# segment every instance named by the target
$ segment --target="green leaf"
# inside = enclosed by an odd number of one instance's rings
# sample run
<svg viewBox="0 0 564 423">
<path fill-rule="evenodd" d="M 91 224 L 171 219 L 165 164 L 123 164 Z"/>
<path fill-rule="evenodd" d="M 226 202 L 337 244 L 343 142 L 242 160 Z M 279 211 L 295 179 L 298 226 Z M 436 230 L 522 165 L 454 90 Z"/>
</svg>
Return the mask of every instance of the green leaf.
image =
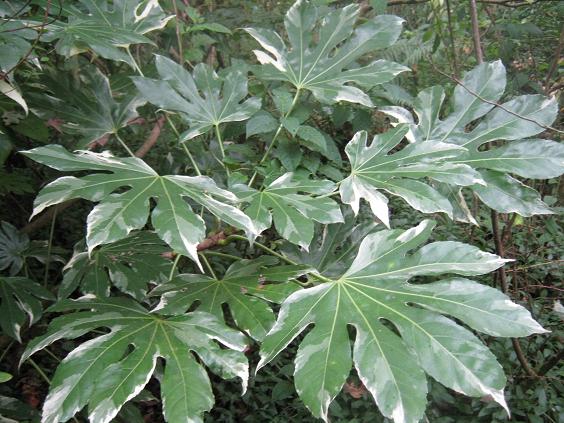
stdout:
<svg viewBox="0 0 564 423">
<path fill-rule="evenodd" d="M 260 191 L 242 185 L 238 185 L 233 187 L 240 199 L 250 204 L 244 210 L 249 215 L 260 232 L 271 227 L 273 221 L 277 231 L 283 238 L 308 250 L 314 231 L 313 221 L 326 224 L 342 222 L 343 218 L 337 203 L 328 197 L 315 197 L 298 193 L 300 192 L 321 195 L 333 192 L 335 184 L 327 180 L 309 180 L 297 177 L 294 173 L 289 172 L 280 177 Z"/>
<path fill-rule="evenodd" d="M 146 296 L 148 283 L 156 284 L 168 277 L 171 267 L 171 261 L 162 255 L 170 250 L 156 235 L 150 232 L 139 232 L 119 241 L 95 249 L 90 255 L 85 251 L 77 250 L 65 267 L 62 283 L 59 287 L 58 298 L 66 298 L 76 289 L 80 287 L 80 291 L 85 294 L 93 294 L 98 297 L 106 297 L 110 295 L 111 285 L 141 301 Z"/>
<path fill-rule="evenodd" d="M 253 135 L 266 133 L 274 131 L 278 128 L 279 124 L 277 120 L 269 113 L 264 111 L 260 111 L 247 121 L 246 126 L 246 137 L 248 138 Z"/>
<path fill-rule="evenodd" d="M 4 383 L 10 381 L 13 377 L 13 375 L 12 374 L 1 371 L 0 372 L 0 383 Z"/>
<path fill-rule="evenodd" d="M 301 139 L 301 143 L 311 150 L 319 152 L 324 156 L 338 165 L 342 165 L 340 153 L 336 144 L 332 138 L 326 134 L 315 128 L 307 125 L 301 125 L 298 129 L 296 135 Z"/>
<path fill-rule="evenodd" d="M 73 198 L 82 198 L 99 203 L 88 216 L 86 240 L 89 254 L 99 245 L 111 243 L 125 238 L 132 230 L 143 229 L 149 216 L 150 198 L 158 201 L 151 213 L 151 221 L 156 233 L 177 252 L 190 258 L 199 264 L 196 247 L 205 237 L 205 225 L 203 219 L 195 213 L 185 199 L 201 205 L 228 225 L 244 230 L 250 239 L 258 233 L 251 219 L 230 203 L 237 203 L 237 197 L 229 191 L 219 188 L 211 178 L 203 176 L 193 177 L 176 175 L 160 176 L 142 160 L 137 158 L 118 158 L 108 152 L 98 153 L 82 150 L 73 155 L 60 145 L 52 145 L 22 152 L 27 156 L 36 161 L 61 171 L 79 171 L 83 170 L 103 172 L 90 174 L 79 178 L 69 176 L 60 178 L 44 187 L 39 193 L 34 203 L 34 216 L 46 208 Z M 128 186 L 128 191 L 118 193 L 114 191 Z"/>
<path fill-rule="evenodd" d="M 24 252 L 28 249 L 30 244 L 29 237 L 25 234 L 19 232 L 17 228 L 7 222 L 2 221 L 0 224 L 0 270 L 2 271 L 8 269 L 9 274 L 12 276 L 17 275 L 23 267 L 25 261 Z"/>
<path fill-rule="evenodd" d="M 427 387 L 425 372 L 451 389 L 469 396 L 489 396 L 506 408 L 503 391 L 506 380 L 501 367 L 486 346 L 471 332 L 443 315 L 449 315 L 462 321 L 473 329 L 490 335 L 514 337 L 546 332 L 525 309 L 511 302 L 509 298 L 497 290 L 463 278 L 453 278 L 426 284 L 408 284 L 408 279 L 415 276 L 431 276 L 445 273 L 469 276 L 488 273 L 503 265 L 505 260 L 469 245 L 456 242 L 435 242 L 414 250 L 429 238 L 434 224 L 425 220 L 419 226 L 406 230 L 384 230 L 366 236 L 351 267 L 340 277 L 314 287 L 301 290 L 289 296 L 283 303 L 276 323 L 262 344 L 259 368 L 269 362 L 306 328 L 313 327 L 302 340 L 296 356 L 294 378 L 298 394 L 314 415 L 327 421 L 329 404 L 342 388 L 353 364 L 363 383 L 374 398 L 382 414 L 398 423 L 421 421 L 425 411 Z M 352 357 L 349 338 L 348 326 L 355 327 L 355 336 Z"/>
<path fill-rule="evenodd" d="M 166 16 L 159 4 L 158 0 L 143 2 L 135 0 L 119 0 L 111 2 L 104 0 L 79 0 L 78 4 L 71 4 L 63 10 L 68 17 L 67 23 L 60 20 L 50 20 L 45 27 L 47 33 L 44 37 L 44 41 L 58 40 L 55 46 L 57 53 L 69 57 L 90 50 L 107 59 L 126 62 L 131 66 L 135 66 L 133 59 L 127 52 L 130 45 L 143 43 L 148 44 L 155 44 L 145 34 L 164 27 L 173 15 Z M 51 13 L 56 14 L 58 9 L 53 7 L 45 0 L 41 0 L 44 8 L 49 4 Z"/>
<path fill-rule="evenodd" d="M 389 81 L 402 72 L 410 70 L 403 65 L 383 60 L 376 60 L 366 66 L 356 67 L 355 61 L 370 52 L 388 47 L 394 43 L 400 35 L 403 20 L 395 16 L 381 14 L 354 28 L 354 24 L 359 15 L 359 5 L 352 5 L 324 14 L 310 2 L 305 0 L 298 0 L 285 15 L 285 27 L 290 44 L 289 49 L 280 35 L 270 29 L 244 28 L 266 51 L 257 50 L 253 51 L 262 65 L 261 77 L 267 80 L 286 81 L 291 83 L 299 90 L 303 89 L 311 91 L 318 100 L 328 103 L 345 101 L 362 104 L 369 107 L 374 106 L 369 97 L 362 89 L 346 84 L 353 83 L 367 89 Z"/>
<path fill-rule="evenodd" d="M 538 192 L 508 175 L 499 172 L 491 171 L 482 171 L 481 173 L 487 185 L 473 187 L 474 192 L 487 206 L 496 210 L 502 213 L 517 213 L 522 216 L 527 217 L 539 214 L 552 214 L 554 213 L 547 204 L 542 201 Z"/>
<path fill-rule="evenodd" d="M 244 331 L 257 340 L 262 340 L 275 321 L 275 316 L 267 301 L 279 304 L 289 295 L 300 287 L 296 284 L 287 282 L 302 275 L 308 270 L 308 266 L 274 266 L 279 260 L 269 256 L 263 256 L 254 260 L 241 260 L 231 265 L 221 280 L 198 274 L 183 274 L 179 275 L 169 282 L 161 285 L 152 291 L 150 295 L 161 295 L 161 300 L 155 310 L 162 314 L 181 314 L 187 311 L 194 303 L 198 302 L 197 310 L 211 313 L 220 319 L 224 319 L 223 304 L 228 305 L 230 314 L 238 328 Z"/>
<path fill-rule="evenodd" d="M 138 96 L 128 95 L 119 100 L 114 99 L 108 79 L 96 68 L 83 65 L 80 80 L 60 72 L 47 74 L 42 80 L 50 94 L 42 92 L 33 96 L 33 105 L 38 107 L 42 116 L 62 121 L 60 127 L 63 132 L 80 136 L 77 148 L 83 148 L 109 134 L 116 134 L 119 129 L 127 126 L 129 122 L 138 116 L 137 108 L 145 104 L 145 100 Z"/>
<path fill-rule="evenodd" d="M 24 277 L 0 277 L 0 313 L 2 317 L 0 324 L 3 333 L 21 342 L 21 338 L 20 334 L 22 328 L 28 321 L 30 326 L 38 321 L 42 314 L 42 305 L 41 300 L 54 300 L 54 296 L 50 292 L 40 285 Z"/>
<path fill-rule="evenodd" d="M 560 176 L 564 171 L 564 145 L 552 141 L 540 140 L 521 140 L 544 132 L 544 127 L 552 124 L 557 116 L 558 108 L 556 99 L 537 95 L 522 95 L 495 107 L 491 102 L 498 102 L 505 90 L 506 82 L 505 69 L 501 61 L 480 64 L 464 76 L 462 83 L 466 88 L 460 85 L 455 88 L 452 103 L 452 113 L 440 120 L 441 110 L 445 96 L 442 87 L 432 87 L 420 92 L 414 104 L 415 112 L 418 118 L 417 125 L 408 110 L 397 107 L 385 107 L 382 111 L 409 125 L 410 129 L 406 136 L 413 143 L 435 143 L 446 142 L 458 145 L 467 149 L 457 157 L 452 157 L 447 160 L 452 165 L 465 165 L 477 169 L 487 169 L 495 173 L 481 171 L 484 181 L 489 178 L 493 186 L 474 185 L 470 187 L 490 207 L 500 212 L 512 211 L 524 216 L 548 213 L 548 207 L 541 202 L 538 194 L 505 173 L 510 173 L 527 178 L 550 178 Z M 450 196 L 453 209 L 460 211 L 453 214 L 456 220 L 475 221 L 456 196 Z M 488 150 L 482 146 L 493 141 L 509 141 L 499 147 L 491 146 Z M 484 118 L 471 131 L 467 131 L 466 126 L 479 118 Z M 446 179 L 438 181 L 457 185 Z M 460 191 L 455 187 L 451 187 L 452 192 Z"/>
<path fill-rule="evenodd" d="M 160 80 L 140 77 L 133 77 L 134 83 L 145 98 L 153 104 L 161 108 L 179 113 L 190 125 L 190 129 L 181 135 L 181 141 L 187 141 L 199 135 L 204 134 L 223 123 L 244 121 L 248 119 L 261 108 L 261 100 L 254 96 L 243 101 L 248 95 L 246 75 L 239 68 L 233 68 L 227 72 L 225 77 L 221 78 L 207 64 L 199 63 L 191 74 L 170 59 L 156 55 L 156 65 Z"/>
<path fill-rule="evenodd" d="M 369 203 L 372 211 L 377 218 L 389 227 L 388 198 L 380 191 L 384 191 L 402 198 L 412 207 L 425 213 L 444 212 L 451 217 L 453 212 L 450 202 L 436 190 L 418 179 L 429 178 L 464 186 L 483 182 L 479 173 L 467 165 L 447 163 L 447 159 L 458 156 L 466 149 L 453 144 L 429 141 L 410 144 L 397 152 L 388 155 L 402 140 L 408 131 L 408 126 L 400 125 L 386 133 L 375 136 L 371 144 L 367 144 L 367 131 L 358 131 L 344 149 L 351 163 L 351 173 L 340 185 L 341 201 L 352 206 L 354 212 L 358 214 L 360 198 L 365 198 Z"/>
<path fill-rule="evenodd" d="M 147 311 L 135 301 L 123 298 L 101 299 L 84 298 L 77 300 L 65 300 L 52 307 L 51 311 L 59 312 L 81 310 L 52 320 L 46 334 L 31 341 L 22 357 L 22 362 L 38 351 L 60 339 L 73 339 L 100 328 L 109 328 L 110 332 L 93 338 L 81 344 L 60 363 L 53 377 L 49 393 L 44 403 L 42 421 L 48 423 L 66 421 L 87 405 L 90 422 L 109 423 L 117 414 L 124 404 L 142 391 L 155 371 L 156 362 L 159 357 L 165 360 L 164 373 L 161 380 L 161 393 L 165 418 L 170 423 L 177 423 L 189 421 L 202 422 L 202 412 L 210 410 L 213 405 L 213 395 L 208 375 L 193 353 L 214 372 L 225 378 L 241 377 L 245 388 L 248 376 L 248 363 L 242 351 L 246 348 L 244 336 L 223 324 L 215 317 L 207 313 L 197 312 L 166 318 Z M 229 348 L 222 350 L 215 340 Z"/>
<path fill-rule="evenodd" d="M 553 141 L 540 139 L 530 139 L 532 140 L 515 141 L 504 145 L 498 148 L 482 151 L 472 151 L 472 153 L 463 156 L 462 162 L 476 168 L 489 169 L 501 172 L 505 172 L 517 175 L 526 178 L 541 179 L 545 179 L 557 177 L 564 173 L 564 144 Z"/>
</svg>

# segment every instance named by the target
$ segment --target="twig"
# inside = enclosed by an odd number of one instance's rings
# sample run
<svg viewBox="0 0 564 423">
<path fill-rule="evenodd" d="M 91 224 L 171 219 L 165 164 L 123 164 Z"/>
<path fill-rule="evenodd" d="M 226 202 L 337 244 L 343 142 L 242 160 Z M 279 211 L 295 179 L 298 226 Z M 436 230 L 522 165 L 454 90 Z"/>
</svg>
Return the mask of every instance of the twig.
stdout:
<svg viewBox="0 0 564 423">
<path fill-rule="evenodd" d="M 535 124 L 544 129 L 553 131 L 559 133 L 564 134 L 564 131 L 558 129 L 551 126 L 545 125 L 539 122 L 534 119 L 521 115 L 508 109 L 502 105 L 496 102 L 486 99 L 466 86 L 461 80 L 440 70 L 434 63 L 428 55 L 428 59 L 431 65 L 436 72 L 449 79 L 459 85 L 469 93 L 477 98 L 482 101 L 493 106 L 501 109 L 510 114 L 523 120 L 528 121 Z"/>
<path fill-rule="evenodd" d="M 155 124 L 149 135 L 139 149 L 135 152 L 135 156 L 139 158 L 144 157 L 156 143 L 159 137 L 166 118 L 164 116 L 160 116 L 155 123 Z"/>
</svg>

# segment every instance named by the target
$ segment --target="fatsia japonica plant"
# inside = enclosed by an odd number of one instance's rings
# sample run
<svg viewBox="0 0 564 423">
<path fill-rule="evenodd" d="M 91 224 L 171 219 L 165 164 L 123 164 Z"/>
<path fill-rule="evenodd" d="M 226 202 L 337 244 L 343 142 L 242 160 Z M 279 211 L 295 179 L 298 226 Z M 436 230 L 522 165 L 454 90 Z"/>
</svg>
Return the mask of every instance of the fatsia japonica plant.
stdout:
<svg viewBox="0 0 564 423">
<path fill-rule="evenodd" d="M 240 35 L 253 44 L 256 58 L 219 69 L 208 63 L 191 65 L 159 53 L 144 70 L 131 53 L 131 45 L 154 44 L 148 33 L 157 33 L 171 20 L 156 2 L 84 0 L 65 8 L 47 27 L 42 42 L 56 41 L 55 50 L 65 57 L 87 52 L 131 66 L 129 92 L 119 96 L 101 69 L 90 69 L 80 80 L 43 78 L 49 94 L 30 98 L 30 104 L 79 139 L 73 146 L 46 145 L 21 152 L 26 158 L 65 174 L 46 184 L 35 197 L 33 216 L 59 204 L 81 198 L 95 204 L 86 218 L 86 235 L 66 265 L 57 296 L 27 278 L 11 275 L 0 280 L 3 332 L 19 340 L 22 326 L 36 322 L 42 313 L 41 299 L 55 302 L 46 312 L 61 314 L 51 320 L 45 332 L 28 343 L 21 361 L 62 339 L 80 342 L 57 366 L 42 413 L 43 423 L 65 422 L 79 412 L 95 423 L 108 423 L 154 379 L 159 380 L 164 418 L 170 423 L 199 422 L 214 403 L 209 372 L 226 379 L 239 378 L 245 393 L 250 373 L 246 352 L 253 343 L 260 349 L 259 371 L 293 342 L 299 345 L 294 361 L 295 390 L 314 416 L 329 422 L 329 406 L 354 370 L 384 416 L 398 423 L 419 422 L 425 417 L 429 376 L 461 395 L 489 398 L 509 411 L 504 398 L 506 379 L 501 366 L 478 334 L 514 338 L 547 332 L 527 311 L 500 291 L 469 278 L 491 273 L 510 261 L 466 243 L 432 237 L 436 222 L 445 218 L 477 225 L 465 201 L 473 192 L 488 208 L 527 216 L 553 213 L 537 192 L 520 179 L 549 179 L 564 173 L 564 148 L 558 142 L 534 138 L 556 119 L 557 101 L 536 94 L 501 100 L 505 89 L 505 69 L 500 61 L 485 63 L 467 72 L 445 109 L 445 90 L 437 85 L 418 94 L 411 111 L 395 105 L 379 108 L 393 120 L 387 131 L 375 134 L 368 126 L 347 139 L 334 137 L 320 119 L 341 103 L 375 111 L 371 89 L 411 69 L 379 57 L 401 36 L 403 19 L 389 14 L 360 19 L 359 5 L 334 8 L 298 0 L 285 15 L 283 28 L 244 28 Z M 172 130 L 174 149 L 166 165 L 131 151 L 134 136 L 125 136 L 132 120 L 158 112 Z M 393 227 L 393 196 L 423 214 L 437 214 L 411 227 Z M 3 267 L 21 268 L 21 260 Z"/>
</svg>

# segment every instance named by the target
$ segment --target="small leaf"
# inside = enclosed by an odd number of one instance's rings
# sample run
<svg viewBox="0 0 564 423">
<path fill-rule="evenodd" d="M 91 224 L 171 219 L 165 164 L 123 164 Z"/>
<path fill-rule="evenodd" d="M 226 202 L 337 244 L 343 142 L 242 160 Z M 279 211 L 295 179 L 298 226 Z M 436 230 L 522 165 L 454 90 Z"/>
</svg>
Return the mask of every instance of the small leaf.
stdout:
<svg viewBox="0 0 564 423">
<path fill-rule="evenodd" d="M 40 285 L 26 278 L 20 277 L 0 277 L 0 313 L 2 317 L 0 323 L 3 333 L 21 342 L 21 338 L 20 334 L 22 328 L 28 321 L 30 326 L 38 321 L 42 314 L 43 308 L 41 300 L 54 300 L 54 296 L 50 292 Z"/>
<path fill-rule="evenodd" d="M 297 193 L 302 192 L 311 194 L 322 195 L 330 192 L 336 187 L 331 181 L 309 180 L 299 178 L 292 173 L 286 173 L 260 191 L 241 185 L 233 187 L 242 201 L 249 203 L 245 210 L 258 228 L 262 231 L 270 227 L 273 220 L 277 231 L 284 238 L 293 243 L 298 245 L 307 250 L 313 237 L 314 225 L 312 220 L 325 224 L 342 222 L 343 218 L 340 210 L 336 202 L 327 197 L 321 198 Z"/>
<path fill-rule="evenodd" d="M 260 111 L 247 121 L 246 128 L 246 137 L 248 138 L 253 135 L 266 133 L 274 131 L 278 128 L 278 123 L 276 119 L 269 113 L 264 111 Z"/>
<path fill-rule="evenodd" d="M 24 264 L 25 260 L 24 252 L 29 248 L 30 244 L 29 237 L 25 234 L 19 232 L 17 228 L 7 222 L 2 221 L 0 224 L 0 270 L 4 270 L 8 269 L 10 275 L 13 276 L 17 275 L 20 271 Z"/>
<path fill-rule="evenodd" d="M 141 301 L 146 296 L 148 283 L 156 284 L 168 277 L 172 263 L 162 255 L 171 250 L 156 235 L 150 232 L 139 232 L 119 241 L 99 247 L 89 255 L 87 251 L 77 250 L 65 267 L 63 278 L 58 294 L 59 298 L 65 298 L 79 287 L 84 294 L 93 294 L 98 297 L 106 297 L 110 295 L 111 285 Z"/>
</svg>

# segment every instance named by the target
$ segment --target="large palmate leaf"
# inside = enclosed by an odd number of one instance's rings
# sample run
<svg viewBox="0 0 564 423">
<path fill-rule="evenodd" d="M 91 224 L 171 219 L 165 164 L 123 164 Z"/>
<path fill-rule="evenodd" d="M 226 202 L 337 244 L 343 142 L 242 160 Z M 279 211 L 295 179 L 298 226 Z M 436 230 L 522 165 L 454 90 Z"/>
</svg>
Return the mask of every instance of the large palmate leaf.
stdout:
<svg viewBox="0 0 564 423">
<path fill-rule="evenodd" d="M 170 272 L 172 263 L 163 255 L 171 250 L 152 232 L 139 232 L 119 241 L 96 248 L 90 255 L 87 251 L 77 250 L 65 267 L 63 280 L 59 288 L 59 298 L 65 298 L 78 288 L 85 294 L 92 294 L 98 297 L 106 297 L 110 295 L 111 284 L 139 300 L 144 298 L 147 292 L 148 284 L 166 280 Z"/>
<path fill-rule="evenodd" d="M 449 159 L 453 164 L 465 164 L 477 169 L 488 169 L 480 172 L 487 185 L 476 185 L 471 187 L 484 203 L 490 207 L 501 212 L 516 212 L 524 216 L 552 213 L 550 208 L 542 202 L 538 193 L 505 173 L 509 173 L 526 178 L 551 178 L 564 174 L 564 146 L 553 141 L 536 139 L 523 140 L 545 131 L 542 126 L 550 125 L 555 120 L 558 109 L 556 100 L 538 95 L 522 95 L 502 104 L 503 110 L 483 101 L 468 90 L 491 102 L 498 102 L 504 92 L 506 84 L 505 68 L 500 61 L 480 65 L 465 75 L 462 82 L 466 88 L 460 85 L 455 88 L 452 103 L 452 113 L 441 120 L 440 115 L 445 96 L 443 88 L 437 85 L 420 92 L 413 106 L 418 119 L 417 124 L 408 111 L 399 107 L 384 108 L 383 111 L 410 125 L 410 131 L 407 135 L 410 142 L 452 143 L 468 149 L 458 157 Z M 497 148 L 484 149 L 483 145 L 493 141 L 510 141 Z M 461 196 L 453 194 L 454 207 L 461 210 L 465 207 Z M 460 220 L 471 220 L 469 213 L 460 212 L 454 216 Z M 466 126 L 479 118 L 484 118 L 471 130 L 466 132 Z M 459 188 L 450 188 L 457 194 Z"/>
<path fill-rule="evenodd" d="M 286 44 L 280 35 L 270 29 L 246 28 L 247 32 L 261 44 L 265 51 L 254 50 L 259 61 L 263 64 L 261 76 L 265 79 L 291 82 L 298 90 L 310 90 L 319 101 L 331 103 L 338 101 L 345 101 L 359 103 L 370 107 L 374 104 L 363 90 L 347 84 L 351 82 L 364 88 L 369 88 L 389 81 L 402 72 L 410 70 L 403 65 L 383 60 L 376 60 L 366 66 L 359 67 L 354 61 L 375 50 L 388 47 L 396 41 L 401 32 L 403 19 L 389 15 L 379 15 L 354 28 L 354 24 L 358 17 L 360 9 L 358 5 L 350 5 L 333 11 L 325 15 L 311 2 L 304 0 L 298 0 L 287 13 L 284 21 L 290 48 Z"/>
<path fill-rule="evenodd" d="M 221 280 L 198 274 L 183 274 L 179 275 L 169 282 L 161 285 L 152 291 L 150 295 L 161 295 L 161 300 L 156 309 L 160 314 L 181 314 L 187 311 L 195 302 L 200 302 L 196 310 L 212 313 L 222 320 L 224 316 L 223 305 L 227 303 L 231 315 L 237 327 L 243 330 L 256 340 L 262 340 L 275 321 L 274 313 L 266 301 L 279 304 L 290 294 L 298 289 L 299 285 L 287 282 L 302 275 L 308 270 L 308 266 L 275 266 L 278 260 L 269 256 L 263 256 L 254 260 L 241 260 L 232 264 Z"/>
<path fill-rule="evenodd" d="M 44 7 L 48 7 L 52 14 L 61 14 L 67 17 L 67 21 L 53 19 L 45 27 L 48 33 L 41 38 L 45 41 L 58 40 L 55 46 L 57 52 L 67 57 L 81 53 L 90 49 L 99 55 L 107 59 L 126 62 L 133 67 L 135 64 L 132 57 L 127 52 L 130 45 L 143 43 L 154 44 L 145 34 L 163 28 L 173 15 L 166 16 L 157 0 L 115 0 L 111 2 L 104 0 L 80 0 L 76 3 L 55 5 L 45 0 L 40 0 Z"/>
<path fill-rule="evenodd" d="M 299 194 L 299 192 L 317 195 L 327 194 L 334 190 L 336 184 L 327 180 L 308 180 L 300 177 L 290 172 L 281 176 L 260 191 L 241 185 L 237 185 L 233 187 L 240 199 L 250 204 L 245 208 L 245 212 L 249 215 L 260 232 L 270 227 L 273 220 L 277 232 L 285 239 L 307 250 L 314 234 L 314 221 L 325 224 L 342 222 L 343 218 L 337 203 L 328 197 L 314 197 L 310 195 Z"/>
<path fill-rule="evenodd" d="M 262 344 L 260 368 L 269 362 L 306 328 L 315 325 L 302 340 L 296 356 L 294 379 L 300 397 L 315 416 L 326 420 L 329 405 L 345 383 L 353 364 L 363 383 L 373 396 L 382 413 L 396 422 L 418 422 L 424 415 L 427 387 L 425 372 L 452 390 L 471 396 L 489 396 L 505 407 L 503 392 L 506 380 L 502 368 L 488 349 L 472 332 L 444 316 L 449 315 L 463 322 L 473 329 L 490 335 L 514 337 L 546 332 L 531 318 L 530 313 L 497 290 L 460 277 L 424 284 L 408 284 L 408 280 L 415 276 L 433 276 L 446 273 L 470 276 L 490 272 L 503 265 L 506 260 L 466 244 L 448 241 L 431 243 L 414 250 L 428 239 L 434 224 L 430 221 L 425 221 L 416 227 L 406 230 L 384 230 L 366 236 L 353 263 L 343 275 L 314 287 L 298 291 L 284 300 L 277 322 Z M 355 327 L 355 337 L 352 357 L 348 326 Z"/>
<path fill-rule="evenodd" d="M 1 314 L 0 325 L 3 333 L 21 342 L 20 332 L 23 327 L 28 320 L 30 325 L 38 321 L 42 314 L 43 309 L 41 300 L 55 300 L 54 296 L 47 290 L 37 283 L 22 277 L 0 277 L 0 316 Z"/>
<path fill-rule="evenodd" d="M 479 173 L 466 164 L 454 164 L 446 161 L 466 151 L 463 147 L 448 143 L 431 141 L 409 144 L 399 151 L 392 154 L 387 154 L 400 143 L 409 129 L 406 125 L 401 125 L 383 134 L 376 135 L 370 145 L 367 144 L 367 131 L 358 131 L 344 149 L 351 163 L 351 175 L 341 182 L 340 191 L 342 201 L 351 205 L 355 213 L 358 213 L 360 198 L 366 198 L 374 214 L 389 228 L 388 200 L 381 190 L 400 197 L 414 208 L 426 213 L 443 212 L 452 217 L 452 206 L 446 197 L 429 185 L 419 180 L 427 178 L 462 186 L 484 183 Z"/>
<path fill-rule="evenodd" d="M 42 423 L 65 422 L 87 405 L 89 421 L 99 423 L 110 423 L 125 403 L 141 392 L 153 374 L 159 357 L 165 359 L 164 372 L 161 381 L 161 392 L 164 416 L 169 423 L 202 422 L 201 414 L 213 406 L 213 395 L 208 375 L 193 353 L 214 372 L 225 378 L 241 377 L 245 391 L 248 375 L 248 363 L 242 351 L 246 348 L 245 337 L 240 333 L 226 326 L 211 314 L 198 312 L 167 318 L 149 312 L 136 302 L 125 298 L 95 299 L 85 297 L 78 300 L 65 300 L 53 306 L 50 310 L 59 312 L 77 310 L 81 311 L 61 316 L 52 320 L 46 334 L 31 341 L 22 357 L 22 362 L 36 352 L 60 339 L 74 339 L 99 328 L 109 328 L 110 332 L 86 341 L 70 353 L 59 365 L 54 375 L 43 409 Z M 222 349 L 215 341 L 219 341 L 230 349 Z"/>
<path fill-rule="evenodd" d="M 177 112 L 189 123 L 190 129 L 181 135 L 181 141 L 186 141 L 205 133 L 223 123 L 247 120 L 260 109 L 261 100 L 254 96 L 243 101 L 248 94 L 247 85 L 247 76 L 239 69 L 230 69 L 224 78 L 220 78 L 211 67 L 203 63 L 197 65 L 191 74 L 170 59 L 157 55 L 156 64 L 160 79 L 156 80 L 148 78 L 138 77 L 133 78 L 134 83 L 145 98 L 150 102 L 164 109 Z"/>
<path fill-rule="evenodd" d="M 128 95 L 118 100 L 114 99 L 108 79 L 98 69 L 83 65 L 80 79 L 59 72 L 44 76 L 43 83 L 50 94 L 43 92 L 38 95 L 33 96 L 33 104 L 42 115 L 60 122 L 57 127 L 65 133 L 75 134 L 80 137 L 77 147 L 83 148 L 109 134 L 115 134 L 130 121 L 138 116 L 137 108 L 145 104 L 145 100 L 136 95 Z"/>
<path fill-rule="evenodd" d="M 157 234 L 177 252 L 190 258 L 199 263 L 196 247 L 205 237 L 205 224 L 202 218 L 193 211 L 185 198 L 201 205 L 225 223 L 244 230 L 250 238 L 257 234 L 254 224 L 249 217 L 228 202 L 237 202 L 236 195 L 218 187 L 211 178 L 202 176 L 194 177 L 176 175 L 160 176 L 140 158 L 117 158 L 108 152 L 98 153 L 83 151 L 72 154 L 58 144 L 33 149 L 22 153 L 36 161 L 62 171 L 76 171 L 87 170 L 100 172 L 78 178 L 68 176 L 59 178 L 42 189 L 35 200 L 34 216 L 49 206 L 74 198 L 80 198 L 99 202 L 88 216 L 86 240 L 89 254 L 98 245 L 114 242 L 124 238 L 133 230 L 143 228 L 147 222 L 150 210 L 150 198 L 158 201 L 151 213 L 151 222 Z M 124 192 L 115 192 L 126 187 L 130 189 Z"/>
</svg>

